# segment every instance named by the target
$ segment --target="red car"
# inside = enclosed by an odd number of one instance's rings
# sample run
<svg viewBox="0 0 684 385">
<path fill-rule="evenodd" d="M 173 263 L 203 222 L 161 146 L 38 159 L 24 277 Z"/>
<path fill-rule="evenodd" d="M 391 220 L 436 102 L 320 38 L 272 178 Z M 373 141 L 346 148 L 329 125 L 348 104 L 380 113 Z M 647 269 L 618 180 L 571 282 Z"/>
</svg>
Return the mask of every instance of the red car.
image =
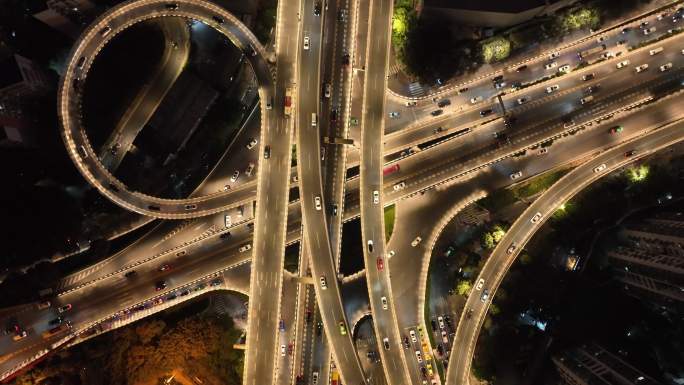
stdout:
<svg viewBox="0 0 684 385">
<path fill-rule="evenodd" d="M 377 268 L 380 271 L 382 271 L 384 267 L 384 262 L 382 258 L 380 257 L 378 257 L 376 262 Z"/>
<path fill-rule="evenodd" d="M 292 355 L 293 349 L 293 344 L 291 341 L 288 345 L 288 354 L 291 355 Z"/>
<path fill-rule="evenodd" d="M 166 264 L 162 265 L 159 269 L 159 271 L 164 271 L 169 270 L 171 269 L 171 265 L 169 264 Z"/>
</svg>

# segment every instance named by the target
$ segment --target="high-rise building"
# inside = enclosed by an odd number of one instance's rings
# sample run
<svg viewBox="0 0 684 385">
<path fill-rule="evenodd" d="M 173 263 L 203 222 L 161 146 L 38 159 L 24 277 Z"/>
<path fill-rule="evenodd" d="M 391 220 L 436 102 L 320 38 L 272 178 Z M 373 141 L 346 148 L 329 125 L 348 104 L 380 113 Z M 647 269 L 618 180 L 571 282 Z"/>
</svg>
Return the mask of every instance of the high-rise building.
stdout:
<svg viewBox="0 0 684 385">
<path fill-rule="evenodd" d="M 87 0 L 48 0 L 46 3 L 46 9 L 34 14 L 34 17 L 53 28 L 74 39 L 78 37 L 92 15 L 90 14 L 95 8 L 94 4 Z"/>
<path fill-rule="evenodd" d="M 622 283 L 625 290 L 631 295 L 674 310 L 679 309 L 684 310 L 684 213 L 663 213 L 636 223 L 629 223 L 621 232 L 621 237 L 626 240 L 623 245 L 608 253 L 609 261 L 616 274 L 617 279 Z"/>
<path fill-rule="evenodd" d="M 593 343 L 565 351 L 555 357 L 551 357 L 564 383 L 570 385 L 659 385 L 660 383 L 632 366 L 596 343 Z"/>
</svg>

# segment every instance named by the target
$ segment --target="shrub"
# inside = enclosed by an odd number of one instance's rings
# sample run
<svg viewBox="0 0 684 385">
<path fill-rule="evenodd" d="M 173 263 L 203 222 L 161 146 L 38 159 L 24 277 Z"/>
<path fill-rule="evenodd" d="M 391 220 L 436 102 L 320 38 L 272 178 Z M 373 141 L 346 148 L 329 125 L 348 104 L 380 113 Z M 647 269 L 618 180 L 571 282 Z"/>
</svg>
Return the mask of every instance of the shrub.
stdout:
<svg viewBox="0 0 684 385">
<path fill-rule="evenodd" d="M 511 44 L 510 40 L 501 36 L 497 36 L 486 40 L 481 43 L 482 58 L 485 63 L 490 63 L 503 60 L 509 56 L 511 52 Z"/>
</svg>

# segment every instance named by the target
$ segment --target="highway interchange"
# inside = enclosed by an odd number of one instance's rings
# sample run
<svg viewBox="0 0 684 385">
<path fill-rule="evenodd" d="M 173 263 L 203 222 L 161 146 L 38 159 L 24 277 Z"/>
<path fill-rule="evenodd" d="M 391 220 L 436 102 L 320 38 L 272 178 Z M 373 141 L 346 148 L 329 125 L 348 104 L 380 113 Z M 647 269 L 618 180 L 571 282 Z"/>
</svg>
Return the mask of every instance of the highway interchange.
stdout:
<svg viewBox="0 0 684 385">
<path fill-rule="evenodd" d="M 597 33 L 557 52 L 546 52 L 483 77 L 416 100 L 386 90 L 392 3 L 378 0 L 325 4 L 304 0 L 299 8 L 279 5 L 275 47 L 263 47 L 242 23 L 216 5 L 199 0 L 167 1 L 138 0 L 114 7 L 89 26 L 75 45 L 58 95 L 63 138 L 72 159 L 87 181 L 113 202 L 137 213 L 163 219 L 186 219 L 182 222 L 164 222 L 123 251 L 65 281 L 52 301 L 54 307 L 72 303 L 72 331 L 58 338 L 40 339 L 55 309 L 36 310 L 32 303 L 22 307 L 19 317 L 30 333 L 23 341 L 2 343 L 1 379 L 65 343 L 74 343 L 211 290 L 226 289 L 249 295 L 244 384 L 294 383 L 298 377 L 311 384 L 315 372 L 322 384 L 339 372 L 344 384 L 402 384 L 443 383 L 439 376 L 421 377 L 421 371 L 434 351 L 425 337 L 405 350 L 402 343 L 409 331 L 428 330 L 422 318 L 425 272 L 436 233 L 404 216 L 397 218 L 408 231 L 397 231 L 386 246 L 382 208 L 392 204 L 402 205 L 447 191 L 454 186 L 487 185 L 497 178 L 503 186 L 529 177 L 594 152 L 602 155 L 583 163 L 536 200 L 509 231 L 482 271 L 491 298 L 513 259 L 550 212 L 588 184 L 621 165 L 681 140 L 682 126 L 676 100 L 684 78 L 684 34 L 669 34 L 671 19 L 656 20 L 655 12 Z M 96 153 L 105 154 L 109 146 L 93 150 L 79 119 L 79 93 L 95 55 L 120 31 L 153 16 L 176 16 L 200 20 L 221 32 L 244 52 L 259 84 L 260 113 L 250 115 L 242 140 L 258 137 L 258 146 L 246 154 L 258 163 L 256 177 L 226 190 L 220 188 L 236 166 L 215 167 L 191 198 L 180 200 L 161 199 L 130 190 L 111 175 L 118 161 L 105 166 Z M 353 339 L 354 330 L 338 274 L 341 222 L 361 216 L 366 292 L 357 295 L 370 309 L 382 374 L 364 373 Z M 472 354 L 489 302 L 470 295 L 471 317 L 458 321 L 445 383 L 467 384 Z M 309 259 L 310 277 L 302 264 L 299 279 L 283 271 L 284 246 L 302 240 L 302 259 Z M 549 147 L 549 154 L 539 154 L 538 144 L 551 140 L 573 143 L 583 151 L 554 153 L 556 145 Z M 573 71 L 580 62 L 577 53 L 605 43 L 607 48 L 593 55 L 612 54 L 607 59 L 583 58 L 593 63 Z M 316 322 L 303 321 L 315 301 L 325 336 L 314 338 Z M 555 157 L 538 163 L 538 169 L 517 163 L 513 155 L 528 150 L 524 158 Z M 295 89 L 293 116 L 283 114 L 285 89 Z M 606 132 L 622 118 L 624 127 L 639 126 L 620 138 Z M 353 138 L 354 146 L 325 144 L 324 137 Z M 645 36 L 638 27 L 645 19 L 658 28 L 655 35 Z M 134 138 L 143 117 L 121 129 Z M 291 340 L 295 344 L 296 360 L 280 352 Z M 235 222 L 227 225 L 224 213 L 242 210 Z M 540 81 L 567 64 L 570 73 Z M 497 93 L 507 113 L 517 119 L 508 129 Z M 291 144 L 297 147 L 297 167 L 290 168 Z M 491 78 L 502 75 L 507 86 L 495 88 Z M 288 199 L 291 186 L 299 188 L 299 199 Z M 664 39 L 635 49 L 627 48 L 660 37 Z M 383 175 L 385 167 L 400 164 L 400 170 Z M 162 278 L 167 286 L 158 292 L 154 285 Z M 280 319 L 288 320 L 285 333 L 278 329 Z M 163 90 L 149 96 L 157 105 Z M 635 66 L 649 64 L 648 70 L 636 73 Z M 536 212 L 543 213 L 539 222 L 529 222 Z M 454 207 L 474 199 L 466 194 Z M 275 51 L 275 67 L 265 59 Z M 598 164 L 607 164 L 601 173 L 593 172 Z M 338 124 L 328 118 L 336 108 Z M 625 157 L 625 151 L 634 149 L 637 156 Z M 422 351 L 422 362 L 417 362 L 415 351 Z M 325 96 L 330 82 L 334 97 Z M 579 99 L 594 96 L 585 106 Z M 175 63 L 186 61 L 180 52 Z M 350 65 L 342 63 L 350 53 Z"/>
</svg>

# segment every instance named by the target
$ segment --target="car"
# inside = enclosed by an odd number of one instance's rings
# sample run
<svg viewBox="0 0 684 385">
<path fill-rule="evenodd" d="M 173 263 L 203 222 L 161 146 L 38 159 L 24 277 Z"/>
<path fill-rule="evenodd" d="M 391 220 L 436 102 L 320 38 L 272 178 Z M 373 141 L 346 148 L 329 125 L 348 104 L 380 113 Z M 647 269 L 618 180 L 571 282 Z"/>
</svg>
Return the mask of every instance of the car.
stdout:
<svg viewBox="0 0 684 385">
<path fill-rule="evenodd" d="M 368 240 L 367 245 L 369 253 L 372 253 L 373 251 L 373 242 L 372 240 Z"/>
<path fill-rule="evenodd" d="M 484 304 L 486 302 L 489 297 L 489 291 L 486 289 L 485 289 L 482 294 L 481 296 L 481 300 Z"/>
<path fill-rule="evenodd" d="M 647 64 L 643 64 L 636 67 L 635 66 L 635 71 L 638 73 L 645 71 L 650 66 Z"/>
<path fill-rule="evenodd" d="M 305 36 L 303 40 L 303 49 L 305 50 L 309 50 L 310 46 L 310 40 L 309 36 Z"/>
<path fill-rule="evenodd" d="M 350 55 L 347 53 L 345 53 L 342 57 L 342 63 L 345 65 L 349 65 L 350 63 Z"/>
<path fill-rule="evenodd" d="M 321 4 L 320 2 L 316 2 L 314 6 L 313 13 L 316 16 L 320 16 L 321 14 Z"/>
<path fill-rule="evenodd" d="M 286 347 L 283 343 L 280 347 L 280 352 L 282 357 L 284 357 L 286 354 Z"/>
<path fill-rule="evenodd" d="M 531 223 L 538 223 L 541 218 L 542 218 L 542 213 L 538 212 L 531 218 Z"/>
<path fill-rule="evenodd" d="M 640 28 L 644 28 L 648 26 L 649 24 L 649 22 L 647 21 L 645 21 L 640 24 Z"/>
<path fill-rule="evenodd" d="M 382 271 L 384 267 L 384 262 L 382 258 L 383 257 L 378 257 L 376 261 L 376 266 L 378 271 Z"/>
<path fill-rule="evenodd" d="M 606 40 L 606 36 L 601 36 L 597 39 L 597 43 L 601 43 Z"/>
<path fill-rule="evenodd" d="M 517 245 L 515 243 L 511 243 L 506 252 L 510 255 L 511 254 L 517 249 Z"/>
<path fill-rule="evenodd" d="M 418 236 L 411 242 L 411 246 L 414 247 L 416 247 L 422 240 L 423 239 L 419 236 Z"/>
<path fill-rule="evenodd" d="M 500 89 L 506 86 L 506 83 L 504 82 L 500 82 L 498 83 L 494 83 L 494 85 L 496 89 Z"/>
<path fill-rule="evenodd" d="M 636 150 L 631 150 L 624 153 L 625 157 L 630 157 L 636 154 Z"/>
<path fill-rule="evenodd" d="M 410 107 L 415 106 L 417 105 L 417 101 L 407 101 L 405 104 L 405 106 Z"/>
<path fill-rule="evenodd" d="M 613 52 L 609 51 L 605 52 L 599 57 L 603 59 L 608 59 L 616 56 Z"/>
<path fill-rule="evenodd" d="M 329 83 L 325 83 L 323 87 L 323 91 L 325 99 L 326 98 L 330 98 L 331 96 L 331 84 Z"/>
<path fill-rule="evenodd" d="M 548 58 L 550 59 L 548 60 L 552 60 L 560 56 L 560 53 L 558 52 L 554 52 L 550 54 Z"/>
<path fill-rule="evenodd" d="M 157 270 L 162 271 L 166 271 L 171 269 L 173 267 L 169 264 L 168 263 L 164 264 Z"/>
<path fill-rule="evenodd" d="M 381 298 L 381 303 L 384 310 L 388 310 L 388 302 L 386 297 L 384 296 L 382 297 Z"/>
<path fill-rule="evenodd" d="M 557 69 L 559 70 L 557 71 L 566 73 L 570 71 L 570 65 L 565 64 Z"/>
<path fill-rule="evenodd" d="M 662 72 L 664 72 L 672 68 L 672 63 L 670 62 L 671 63 L 667 63 L 659 67 L 659 70 Z"/>
<path fill-rule="evenodd" d="M 584 95 L 585 94 L 589 94 L 593 93 L 599 89 L 599 85 L 597 83 L 596 85 L 587 87 L 587 88 L 583 90 Z"/>
<path fill-rule="evenodd" d="M 446 331 L 442 330 L 441 332 L 442 342 L 446 344 L 448 343 L 448 335 Z"/>
<path fill-rule="evenodd" d="M 313 372 L 312 375 L 312 385 L 317 385 L 318 383 L 319 373 L 317 372 Z"/>
<path fill-rule="evenodd" d="M 415 343 L 416 341 L 417 343 L 417 339 L 415 331 L 412 328 L 410 331 L 409 329 L 410 338 L 411 336 L 411 341 Z"/>
<path fill-rule="evenodd" d="M 219 286 L 223 284 L 223 282 L 220 278 L 216 278 L 218 279 L 215 279 L 210 282 L 210 286 L 214 287 Z"/>
<path fill-rule="evenodd" d="M 621 39 L 616 42 L 616 46 L 620 46 L 626 44 L 627 42 L 627 40 L 623 39 Z"/>
<path fill-rule="evenodd" d="M 386 350 L 390 350 L 390 347 L 389 340 L 386 336 L 384 339 L 383 337 L 383 345 L 385 349 Z"/>
<path fill-rule="evenodd" d="M 415 353 L 418 363 L 422 363 L 423 359 L 422 361 L 422 355 L 420 351 L 421 350 L 416 350 Z"/>
<path fill-rule="evenodd" d="M 522 98 L 518 98 L 517 101 L 518 105 L 521 105 L 525 103 L 529 100 L 527 97 L 520 97 Z"/>
<path fill-rule="evenodd" d="M 443 110 L 441 109 L 437 109 L 439 110 L 435 110 L 430 113 L 433 116 L 438 116 L 442 114 L 443 112 Z"/>
<path fill-rule="evenodd" d="M 322 210 L 321 197 L 317 195 L 317 196 L 314 197 L 314 201 L 315 209 L 318 211 Z"/>
<path fill-rule="evenodd" d="M 160 291 L 166 288 L 166 282 L 162 280 L 161 281 L 157 281 L 155 284 L 155 289 L 156 291 Z"/>
<path fill-rule="evenodd" d="M 220 239 L 228 239 L 231 235 L 231 233 L 229 232 L 225 232 L 220 235 Z"/>
<path fill-rule="evenodd" d="M 294 346 L 294 344 L 295 343 L 291 342 L 288 345 L 288 346 L 287 350 L 289 355 L 292 355 Z"/>
<path fill-rule="evenodd" d="M 515 72 L 521 72 L 526 70 L 527 68 L 527 64 L 524 64 L 519 67 L 515 69 Z"/>
<path fill-rule="evenodd" d="M 249 150 L 250 150 L 255 147 L 258 141 L 256 138 L 250 138 L 249 142 L 248 143 L 245 147 Z"/>
<path fill-rule="evenodd" d="M 497 77 L 492 78 L 492 82 L 495 83 L 501 82 L 503 80 L 503 76 L 502 74 L 500 75 L 495 76 Z"/>
<path fill-rule="evenodd" d="M 127 271 L 124 275 L 124 277 L 129 278 L 130 278 L 136 275 L 138 273 L 134 270 L 131 270 Z"/>
<path fill-rule="evenodd" d="M 378 190 L 374 190 L 372 194 L 373 194 L 373 202 L 374 204 L 378 204 L 379 202 L 379 192 Z"/>
<path fill-rule="evenodd" d="M 338 322 L 339 330 L 341 335 L 345 335 L 347 334 L 347 330 L 345 324 L 343 320 L 341 320 Z"/>
<path fill-rule="evenodd" d="M 434 319 L 432 321 L 431 319 L 430 325 L 431 323 L 431 327 L 433 331 L 437 330 L 437 323 Z"/>
<path fill-rule="evenodd" d="M 606 164 L 601 164 L 593 169 L 594 173 L 598 173 L 606 169 Z"/>
<path fill-rule="evenodd" d="M 470 102 L 471 104 L 475 104 L 480 102 L 484 99 L 483 98 L 482 96 L 471 97 Z"/>
<path fill-rule="evenodd" d="M 247 177 L 251 176 L 253 171 L 255 167 L 255 164 L 252 162 L 251 161 L 248 165 L 248 166 L 245 171 L 245 175 L 249 176 Z"/>
<path fill-rule="evenodd" d="M 397 184 L 393 185 L 393 189 L 394 191 L 398 191 L 403 189 L 407 186 L 406 185 L 404 181 L 400 181 L 402 182 L 396 183 Z"/>
<path fill-rule="evenodd" d="M 451 103 L 452 102 L 448 99 L 443 99 L 438 102 L 438 107 L 442 108 L 450 105 Z"/>
<path fill-rule="evenodd" d="M 400 115 L 400 113 L 395 111 L 391 112 L 389 112 L 389 117 L 392 118 L 398 118 Z"/>
<path fill-rule="evenodd" d="M 270 145 L 266 145 L 264 148 L 264 159 L 269 159 L 271 155 L 271 150 Z"/>
<path fill-rule="evenodd" d="M 442 330 L 446 329 L 445 328 L 444 318 L 441 316 L 438 317 L 439 328 Z"/>
<path fill-rule="evenodd" d="M 469 89 L 469 87 L 464 87 L 457 90 L 457 94 L 459 94 L 459 95 L 468 91 Z"/>
<path fill-rule="evenodd" d="M 555 68 L 558 65 L 556 61 L 548 63 L 545 65 L 545 69 L 547 69 L 547 70 Z"/>
<path fill-rule="evenodd" d="M 248 243 L 246 243 L 239 247 L 239 252 L 244 252 L 248 251 L 252 249 L 252 245 Z"/>
<path fill-rule="evenodd" d="M 621 126 L 613 126 L 615 127 L 611 127 L 609 131 L 610 134 L 614 134 L 621 133 L 623 131 L 623 127 Z"/>
<path fill-rule="evenodd" d="M 559 89 L 559 85 L 551 85 L 546 88 L 546 93 L 551 93 L 558 90 Z"/>
<path fill-rule="evenodd" d="M 664 18 L 668 16 L 668 14 L 666 13 L 662 13 L 657 16 L 657 20 L 659 20 L 659 21 L 664 19 Z"/>
<path fill-rule="evenodd" d="M 485 281 L 482 277 L 478 282 L 476 286 L 476 290 L 481 290 L 484 285 Z"/>
<path fill-rule="evenodd" d="M 624 34 L 628 33 L 631 29 L 632 28 L 626 27 L 622 29 L 621 32 L 623 34 Z"/>
<path fill-rule="evenodd" d="M 584 81 L 588 81 L 593 79 L 595 78 L 595 74 L 594 73 L 590 73 L 582 76 L 582 80 Z"/>
<path fill-rule="evenodd" d="M 625 60 L 616 64 L 616 68 L 620 69 L 625 67 L 630 64 L 630 62 L 629 60 Z"/>
<path fill-rule="evenodd" d="M 64 320 L 63 317 L 59 316 L 58 317 L 49 321 L 49 326 L 53 326 L 61 324 Z"/>
<path fill-rule="evenodd" d="M 493 112 L 493 110 L 491 109 L 487 109 L 480 111 L 480 116 L 483 117 L 487 116 Z"/>
<path fill-rule="evenodd" d="M 548 153 L 549 150 L 546 146 L 545 148 L 541 148 L 539 152 L 540 156 L 541 155 Z"/>
<path fill-rule="evenodd" d="M 427 377 L 427 371 L 426 367 L 420 366 L 420 370 L 423 377 Z M 427 385 L 427 381 L 425 380 L 423 380 L 423 384 L 426 385 Z"/>
<path fill-rule="evenodd" d="M 230 177 L 230 181 L 233 182 L 237 182 L 237 181 L 240 176 L 240 171 L 238 170 L 234 170 L 236 171 L 232 173 L 234 174 Z"/>
<path fill-rule="evenodd" d="M 651 27 L 643 30 L 643 34 L 646 35 L 648 35 L 656 31 L 656 27 Z"/>
<path fill-rule="evenodd" d="M 405 336 L 404 335 L 403 342 L 404 349 L 408 349 L 410 347 L 410 343 L 408 338 L 409 337 Z"/>
<path fill-rule="evenodd" d="M 387 258 L 391 258 L 392 257 L 396 254 L 394 250 L 390 250 L 388 254 L 387 253 Z"/>
<path fill-rule="evenodd" d="M 327 289 L 327 282 L 325 276 L 320 276 L 320 285 L 323 290 Z"/>
<path fill-rule="evenodd" d="M 522 171 L 518 171 L 509 175 L 510 179 L 514 180 L 520 178 L 522 175 Z"/>
</svg>

